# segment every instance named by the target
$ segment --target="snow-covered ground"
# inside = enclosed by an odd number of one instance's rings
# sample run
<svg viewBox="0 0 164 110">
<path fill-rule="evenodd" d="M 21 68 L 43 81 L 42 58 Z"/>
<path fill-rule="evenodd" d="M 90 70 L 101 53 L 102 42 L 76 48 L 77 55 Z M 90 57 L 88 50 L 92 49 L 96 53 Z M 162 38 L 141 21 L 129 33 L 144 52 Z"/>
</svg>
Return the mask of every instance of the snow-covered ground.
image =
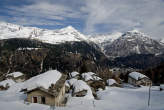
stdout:
<svg viewBox="0 0 164 110">
<path fill-rule="evenodd" d="M 151 96 L 150 107 L 148 107 L 148 92 L 149 88 L 147 87 L 135 88 L 129 88 L 128 86 L 124 88 L 110 87 L 106 87 L 106 90 L 102 91 L 100 91 L 97 93 L 100 100 L 89 99 L 76 97 L 70 97 L 69 99 L 66 107 L 58 107 L 54 109 L 56 110 L 164 110 L 164 91 L 159 91 L 159 87 L 152 87 L 151 90 Z M 23 83 L 16 83 L 9 88 L 9 90 L 5 91 L 0 91 L 0 109 L 3 110 L 50 110 L 50 106 L 38 104 L 29 104 L 24 102 L 26 95 L 18 91 L 20 90 L 20 89 L 23 85 Z"/>
</svg>

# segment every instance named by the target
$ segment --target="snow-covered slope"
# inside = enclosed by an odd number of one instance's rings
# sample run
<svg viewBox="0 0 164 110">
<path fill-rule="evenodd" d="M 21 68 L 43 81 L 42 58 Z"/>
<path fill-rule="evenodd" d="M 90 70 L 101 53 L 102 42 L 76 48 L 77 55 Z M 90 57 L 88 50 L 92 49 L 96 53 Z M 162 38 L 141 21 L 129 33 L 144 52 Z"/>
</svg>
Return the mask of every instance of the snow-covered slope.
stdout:
<svg viewBox="0 0 164 110">
<path fill-rule="evenodd" d="M 18 25 L 12 24 L 10 23 L 0 22 L 0 39 L 4 39 L 17 38 L 24 38 L 35 39 L 48 43 L 50 43 L 54 44 L 61 43 L 68 41 L 86 41 L 87 39 L 87 37 L 86 37 L 71 26 L 69 26 L 65 28 L 57 30 L 39 29 L 41 28 L 31 27 L 25 27 Z"/>
<path fill-rule="evenodd" d="M 127 56 L 133 54 L 160 54 L 162 50 L 164 47 L 159 41 L 152 39 L 151 38 L 151 37 L 143 33 L 136 30 L 132 30 L 134 31 L 129 31 L 124 34 L 120 37 L 112 42 L 111 44 L 105 46 L 107 47 L 104 48 L 105 54 L 108 54 L 106 55 L 116 57 L 123 56 Z"/>
<path fill-rule="evenodd" d="M 115 40 L 119 38 L 122 34 L 121 32 L 115 32 L 115 33 L 103 35 L 101 35 L 89 36 L 91 42 L 92 41 L 94 42 L 103 48 L 104 46 L 108 45 L 114 41 Z"/>
<path fill-rule="evenodd" d="M 159 41 L 164 45 L 164 38 Z"/>
<path fill-rule="evenodd" d="M 159 91 L 159 87 L 153 87 L 155 86 L 151 87 L 151 96 L 150 105 L 148 108 L 148 101 L 149 87 L 134 88 L 132 87 L 119 88 L 115 87 L 107 87 L 104 91 L 100 91 L 97 93 L 100 100 L 91 99 L 87 99 L 83 97 L 71 97 L 70 95 L 67 105 L 64 107 L 55 107 L 55 110 L 163 110 L 164 106 L 164 91 Z M 51 110 L 50 106 L 49 106 L 42 104 L 33 103 L 29 103 L 25 102 L 26 96 L 23 92 L 17 91 L 13 91 L 13 89 L 18 90 L 23 86 L 21 83 L 16 83 L 9 88 L 9 90 L 5 91 L 0 91 L 0 106 L 1 110 Z"/>
<path fill-rule="evenodd" d="M 10 86 L 16 83 L 11 79 L 7 79 L 5 80 L 0 82 L 0 86 L 7 87 L 5 86 Z"/>
</svg>

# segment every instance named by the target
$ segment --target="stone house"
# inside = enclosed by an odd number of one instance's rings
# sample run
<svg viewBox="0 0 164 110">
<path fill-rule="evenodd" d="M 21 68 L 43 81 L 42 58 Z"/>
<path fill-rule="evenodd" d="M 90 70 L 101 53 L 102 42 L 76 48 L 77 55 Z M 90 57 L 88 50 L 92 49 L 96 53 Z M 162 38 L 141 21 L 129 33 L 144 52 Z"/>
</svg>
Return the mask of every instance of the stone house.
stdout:
<svg viewBox="0 0 164 110">
<path fill-rule="evenodd" d="M 47 104 L 45 105 L 56 106 L 65 106 L 66 101 L 65 96 L 65 82 L 67 77 L 66 75 L 62 75 L 60 79 L 55 83 L 57 84 L 51 84 L 51 86 L 47 89 L 46 89 L 42 87 L 38 87 L 31 90 L 28 90 L 24 92 L 27 94 L 27 99 L 25 100 L 32 103 Z"/>
<path fill-rule="evenodd" d="M 128 76 L 128 83 L 131 84 L 135 86 L 141 86 L 139 85 L 147 86 L 151 86 L 152 85 L 152 81 L 146 76 L 138 72 L 131 72 Z"/>
</svg>

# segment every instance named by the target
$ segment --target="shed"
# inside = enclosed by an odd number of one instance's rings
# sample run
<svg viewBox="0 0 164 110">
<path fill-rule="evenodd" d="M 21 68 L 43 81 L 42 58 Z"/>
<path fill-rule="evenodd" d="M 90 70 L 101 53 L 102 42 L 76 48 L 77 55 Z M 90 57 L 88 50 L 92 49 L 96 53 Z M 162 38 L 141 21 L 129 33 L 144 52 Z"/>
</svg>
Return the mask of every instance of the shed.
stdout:
<svg viewBox="0 0 164 110">
<path fill-rule="evenodd" d="M 141 73 L 137 72 L 131 72 L 128 76 L 128 83 L 134 85 L 134 86 L 138 86 L 143 85 L 144 86 L 148 86 L 152 85 L 152 81 L 145 75 Z"/>
</svg>

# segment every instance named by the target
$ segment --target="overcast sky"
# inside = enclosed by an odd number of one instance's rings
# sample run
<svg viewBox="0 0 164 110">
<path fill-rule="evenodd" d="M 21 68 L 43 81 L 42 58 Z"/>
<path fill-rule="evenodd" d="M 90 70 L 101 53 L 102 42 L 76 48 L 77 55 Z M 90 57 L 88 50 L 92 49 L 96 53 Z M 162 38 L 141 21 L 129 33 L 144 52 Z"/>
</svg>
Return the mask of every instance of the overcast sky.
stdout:
<svg viewBox="0 0 164 110">
<path fill-rule="evenodd" d="M 123 32 L 128 31 L 133 29 L 137 29 L 150 35 L 154 38 L 164 38 L 164 0 L 0 0 L 0 21 L 4 21 L 17 24 L 29 26 L 34 26 L 44 28 L 52 29 L 61 28 L 66 26 L 71 25 L 80 31 L 84 34 L 96 34 L 100 33 L 102 34 L 111 33 L 116 31 Z"/>
</svg>

